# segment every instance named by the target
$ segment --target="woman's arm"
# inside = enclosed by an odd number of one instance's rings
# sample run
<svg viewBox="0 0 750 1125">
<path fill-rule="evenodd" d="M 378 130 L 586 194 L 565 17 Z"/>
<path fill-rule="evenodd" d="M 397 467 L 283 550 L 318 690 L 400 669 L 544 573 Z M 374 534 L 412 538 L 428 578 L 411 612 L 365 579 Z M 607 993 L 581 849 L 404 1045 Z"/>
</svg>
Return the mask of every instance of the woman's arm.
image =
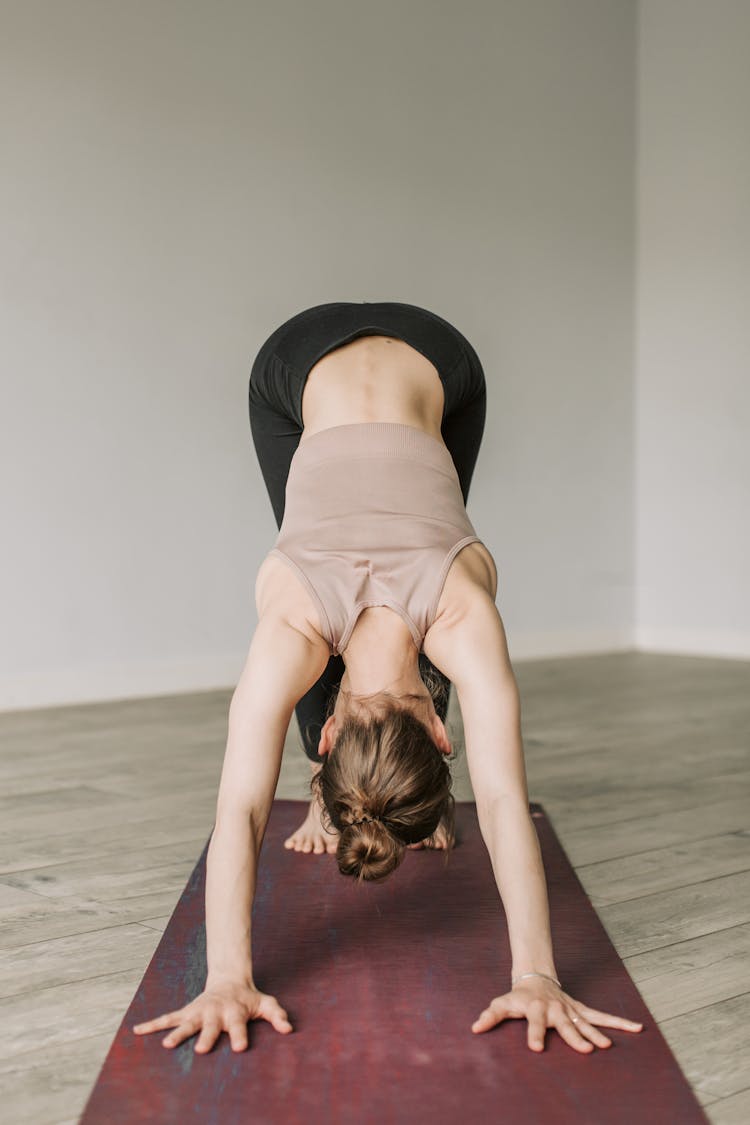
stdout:
<svg viewBox="0 0 750 1125">
<path fill-rule="evenodd" d="M 463 720 L 467 758 L 480 828 L 491 858 L 493 870 L 506 913 L 512 956 L 511 983 L 524 973 L 535 973 L 494 998 L 472 1026 L 473 1032 L 485 1032 L 506 1018 L 528 1018 L 528 1048 L 543 1051 L 545 1028 L 554 1026 L 571 1047 L 585 1053 L 612 1043 L 594 1024 L 637 1031 L 641 1024 L 588 1007 L 574 999 L 548 977 L 557 977 L 553 955 L 546 881 L 537 833 L 530 813 L 521 730 L 520 696 L 510 660 L 503 623 L 489 591 L 477 585 L 446 617 L 443 629 L 433 629 L 425 653 L 456 686 Z"/>
<path fill-rule="evenodd" d="M 274 611 L 262 614 L 252 639 L 246 663 L 230 703 L 228 735 L 218 794 L 215 824 L 207 856 L 206 879 L 206 930 L 209 979 L 226 976 L 252 979 L 250 914 L 256 887 L 257 863 L 278 781 L 285 738 L 296 703 L 320 677 L 328 661 L 327 652 Z"/>
<path fill-rule="evenodd" d="M 222 1030 L 226 1030 L 236 1051 L 247 1047 L 247 1019 L 265 1018 L 282 1034 L 293 1029 L 277 997 L 261 991 L 254 982 L 251 943 L 251 912 L 256 886 L 258 859 L 278 780 L 285 737 L 296 701 L 318 680 L 328 660 L 327 645 L 319 644 L 272 610 L 262 613 L 251 643 L 247 660 L 230 705 L 227 742 L 219 789 L 215 824 L 207 853 L 206 880 L 207 979 L 202 993 L 180 1009 L 135 1026 L 137 1035 L 174 1027 L 162 1044 L 171 1048 L 200 1031 L 195 1051 L 209 1051 Z"/>
<path fill-rule="evenodd" d="M 520 696 L 510 660 L 502 619 L 488 591 L 476 585 L 439 634 L 434 630 L 428 655 L 456 686 L 464 727 L 466 753 L 481 833 L 490 854 L 494 874 L 506 913 L 512 954 L 512 977 L 533 970 L 555 976 L 545 875 L 537 834 L 530 813 L 521 729 Z"/>
</svg>

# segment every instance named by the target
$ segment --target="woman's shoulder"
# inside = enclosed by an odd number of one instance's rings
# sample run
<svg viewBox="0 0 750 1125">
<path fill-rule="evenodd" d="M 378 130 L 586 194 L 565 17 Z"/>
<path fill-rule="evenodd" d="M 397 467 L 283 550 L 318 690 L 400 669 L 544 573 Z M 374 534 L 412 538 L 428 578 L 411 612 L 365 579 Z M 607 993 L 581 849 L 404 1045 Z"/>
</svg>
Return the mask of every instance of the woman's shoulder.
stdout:
<svg viewBox="0 0 750 1125">
<path fill-rule="evenodd" d="M 436 666 L 441 667 L 438 656 L 442 658 L 446 647 L 452 643 L 458 629 L 464 628 L 468 619 L 478 614 L 496 612 L 495 600 L 497 595 L 498 577 L 496 565 L 492 554 L 483 542 L 476 541 L 468 544 L 459 551 L 453 560 L 444 581 L 435 617 L 425 635 L 423 646 L 426 655 Z"/>
<path fill-rule="evenodd" d="M 263 559 L 256 575 L 255 584 L 255 597 L 256 609 L 259 616 L 276 616 L 282 618 L 304 634 L 314 647 L 324 649 L 330 655 L 330 645 L 323 633 L 318 608 L 306 587 L 289 561 L 278 552 L 271 551 Z"/>
<path fill-rule="evenodd" d="M 475 541 L 467 544 L 459 550 L 453 559 L 444 580 L 433 625 L 447 622 L 461 615 L 467 604 L 484 595 L 494 602 L 497 594 L 498 576 L 495 560 L 486 545 L 481 541 Z"/>
<path fill-rule="evenodd" d="M 481 541 L 476 541 L 468 544 L 466 548 L 458 553 L 455 561 L 461 561 L 464 565 L 463 573 L 464 585 L 473 585 L 485 589 L 494 602 L 497 595 L 498 575 L 496 564 L 493 556 L 485 544 Z"/>
</svg>

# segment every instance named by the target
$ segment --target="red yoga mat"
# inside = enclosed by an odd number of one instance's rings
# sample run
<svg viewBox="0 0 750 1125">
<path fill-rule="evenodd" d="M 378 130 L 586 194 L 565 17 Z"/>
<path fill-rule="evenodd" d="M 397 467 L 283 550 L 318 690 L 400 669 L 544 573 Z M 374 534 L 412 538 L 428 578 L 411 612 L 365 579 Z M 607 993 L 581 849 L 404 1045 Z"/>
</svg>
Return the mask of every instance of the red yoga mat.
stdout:
<svg viewBox="0 0 750 1125">
<path fill-rule="evenodd" d="M 225 1031 L 208 1054 L 195 1054 L 197 1034 L 173 1049 L 161 1046 L 166 1030 L 138 1036 L 131 1027 L 183 1006 L 203 990 L 206 975 L 204 891 L 207 842 L 111 1046 L 79 1125 L 160 1122 L 242 1125 L 400 1125 L 484 1122 L 620 1125 L 708 1124 L 707 1118 L 597 916 L 540 803 L 529 804 L 542 848 L 549 897 L 554 955 L 563 988 L 576 999 L 604 1011 L 644 1023 L 640 1033 L 603 1027 L 613 1046 L 581 1054 L 568 1045 L 554 1028 L 547 1029 L 543 1053 L 527 1047 L 527 1019 L 506 1019 L 485 1034 L 472 1033 L 471 1025 L 493 997 L 509 990 L 511 961 L 505 916 L 473 802 L 456 802 L 456 846 L 445 868 L 442 850 L 408 850 L 400 867 L 382 884 L 356 882 L 338 872 L 335 857 L 286 851 L 282 843 L 303 821 L 309 802 L 279 799 L 273 805 L 260 855 L 253 913 L 253 960 L 256 985 L 279 999 L 295 1030 L 283 1036 L 263 1019 L 248 1022 L 248 1050 L 234 1053 Z"/>
</svg>

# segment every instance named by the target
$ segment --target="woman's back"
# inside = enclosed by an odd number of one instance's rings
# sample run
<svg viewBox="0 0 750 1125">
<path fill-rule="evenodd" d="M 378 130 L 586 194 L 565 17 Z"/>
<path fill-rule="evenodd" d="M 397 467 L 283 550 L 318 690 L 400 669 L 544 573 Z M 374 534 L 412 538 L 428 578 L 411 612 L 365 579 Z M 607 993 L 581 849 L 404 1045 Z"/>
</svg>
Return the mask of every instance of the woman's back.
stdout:
<svg viewBox="0 0 750 1125">
<path fill-rule="evenodd" d="M 361 422 L 382 421 L 400 422 L 423 430 L 442 441 L 441 424 L 445 395 L 437 369 L 429 359 L 403 340 L 380 335 L 359 337 L 327 353 L 312 366 L 306 380 L 302 398 L 303 442 L 314 433 L 332 426 Z"/>
</svg>

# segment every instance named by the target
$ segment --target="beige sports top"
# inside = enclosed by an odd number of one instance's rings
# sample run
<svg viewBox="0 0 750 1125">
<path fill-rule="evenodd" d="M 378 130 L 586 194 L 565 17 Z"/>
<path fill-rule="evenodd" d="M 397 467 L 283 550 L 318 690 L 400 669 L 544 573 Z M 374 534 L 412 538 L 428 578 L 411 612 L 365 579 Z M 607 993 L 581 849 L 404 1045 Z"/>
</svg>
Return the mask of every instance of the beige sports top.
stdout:
<svg viewBox="0 0 750 1125">
<path fill-rule="evenodd" d="M 299 576 L 318 608 L 323 633 L 335 656 L 346 647 L 360 613 L 366 607 L 389 606 L 407 623 L 418 651 L 436 615 L 441 593 L 453 558 L 466 545 L 480 540 L 466 512 L 456 469 L 448 448 L 437 438 L 413 426 L 392 422 L 368 422 L 333 426 L 313 433 L 299 443 L 291 461 L 286 487 L 284 516 L 276 542 L 269 553 L 283 559 Z"/>
</svg>

